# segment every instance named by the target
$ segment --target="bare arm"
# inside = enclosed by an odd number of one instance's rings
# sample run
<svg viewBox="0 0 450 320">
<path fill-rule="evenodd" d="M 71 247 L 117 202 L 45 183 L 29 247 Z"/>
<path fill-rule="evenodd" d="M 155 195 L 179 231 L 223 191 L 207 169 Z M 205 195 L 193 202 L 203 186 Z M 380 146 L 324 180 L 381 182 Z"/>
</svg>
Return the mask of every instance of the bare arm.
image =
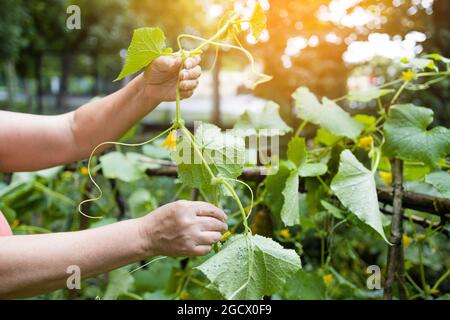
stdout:
<svg viewBox="0 0 450 320">
<path fill-rule="evenodd" d="M 180 66 L 180 60 L 164 57 L 156 60 L 146 72 L 138 76 L 125 87 L 115 93 L 101 99 L 88 103 L 73 112 L 56 116 L 40 116 L 0 111 L 0 171 L 4 172 L 25 171 L 33 171 L 45 168 L 77 161 L 88 157 L 94 148 L 99 144 L 106 141 L 115 141 L 136 123 L 155 108 L 160 102 L 174 100 L 176 87 Z M 197 85 L 201 71 L 198 65 L 200 57 L 187 59 L 180 75 L 182 80 L 180 84 L 182 98 L 190 97 Z"/>
<path fill-rule="evenodd" d="M 180 201 L 162 207 L 142 218 L 120 222 L 96 229 L 74 232 L 37 235 L 4 237 L 0 239 L 0 298 L 18 298 L 36 295 L 65 287 L 68 276 L 67 267 L 74 265 L 79 267 L 83 278 L 87 278 L 155 255 L 186 256 L 206 255 L 211 249 L 211 245 L 220 240 L 221 233 L 227 229 L 225 222 L 226 216 L 222 211 L 207 203 L 197 202 Z"/>
</svg>

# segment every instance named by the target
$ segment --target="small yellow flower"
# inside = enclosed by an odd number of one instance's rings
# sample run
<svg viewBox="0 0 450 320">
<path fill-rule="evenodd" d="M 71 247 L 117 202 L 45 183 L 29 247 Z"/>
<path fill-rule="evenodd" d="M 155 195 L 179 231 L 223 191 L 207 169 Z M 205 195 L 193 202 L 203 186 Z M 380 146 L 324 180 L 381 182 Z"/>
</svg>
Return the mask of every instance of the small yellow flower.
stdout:
<svg viewBox="0 0 450 320">
<path fill-rule="evenodd" d="M 80 172 L 82 176 L 87 176 L 89 175 L 89 171 L 87 167 L 84 166 L 80 168 Z"/>
<path fill-rule="evenodd" d="M 166 148 L 168 151 L 172 150 L 176 150 L 176 134 L 177 134 L 176 130 L 172 130 L 174 131 L 171 131 L 161 146 L 162 147 Z"/>
<path fill-rule="evenodd" d="M 392 174 L 390 172 L 384 171 L 379 171 L 379 174 L 382 179 L 385 183 L 388 188 L 391 184 L 392 180 Z"/>
<path fill-rule="evenodd" d="M 290 234 L 289 229 L 282 229 L 280 232 L 280 236 L 281 236 L 285 239 L 289 239 L 291 237 Z"/>
<path fill-rule="evenodd" d="M 183 300 L 188 300 L 190 296 L 189 297 L 189 293 L 185 290 L 183 290 L 180 294 L 180 299 Z"/>
<path fill-rule="evenodd" d="M 357 144 L 357 146 L 367 151 L 371 150 L 373 144 L 373 140 L 372 136 L 365 136 L 360 138 Z"/>
<path fill-rule="evenodd" d="M 332 283 L 333 279 L 333 275 L 331 274 L 327 274 L 323 276 L 323 281 L 324 283 L 327 287 Z"/>
<path fill-rule="evenodd" d="M 410 81 L 415 79 L 416 75 L 412 70 L 409 70 L 402 72 L 402 80 L 405 81 Z"/>
<path fill-rule="evenodd" d="M 11 225 L 11 229 L 15 229 L 16 228 L 20 225 L 20 221 L 17 219 L 15 219 Z"/>
<path fill-rule="evenodd" d="M 402 240 L 404 248 L 408 248 L 412 240 L 407 234 L 403 234 L 402 236 Z"/>
<path fill-rule="evenodd" d="M 230 231 L 226 231 L 222 236 L 220 241 L 224 241 L 228 239 L 232 234 Z"/>
</svg>

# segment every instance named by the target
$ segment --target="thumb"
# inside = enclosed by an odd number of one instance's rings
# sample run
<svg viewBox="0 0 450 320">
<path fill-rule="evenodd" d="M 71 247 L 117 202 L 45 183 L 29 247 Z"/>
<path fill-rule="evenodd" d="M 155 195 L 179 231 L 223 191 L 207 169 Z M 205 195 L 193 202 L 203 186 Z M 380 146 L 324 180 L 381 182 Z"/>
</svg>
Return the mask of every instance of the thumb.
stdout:
<svg viewBox="0 0 450 320">
<path fill-rule="evenodd" d="M 162 72 L 175 72 L 179 69 L 182 62 L 182 59 L 168 56 L 162 56 L 164 57 L 160 57 L 155 60 L 154 61 L 152 65 L 155 70 Z"/>
</svg>

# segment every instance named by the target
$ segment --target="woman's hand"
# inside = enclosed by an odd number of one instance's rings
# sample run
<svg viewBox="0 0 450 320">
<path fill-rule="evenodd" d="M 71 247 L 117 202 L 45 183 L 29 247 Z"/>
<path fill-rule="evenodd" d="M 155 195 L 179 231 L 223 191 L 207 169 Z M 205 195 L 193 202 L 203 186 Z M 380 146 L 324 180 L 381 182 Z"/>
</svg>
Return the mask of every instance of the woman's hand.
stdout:
<svg viewBox="0 0 450 320">
<path fill-rule="evenodd" d="M 201 60 L 200 54 L 191 58 L 186 59 L 182 69 L 181 67 L 182 59 L 168 56 L 161 57 L 153 61 L 143 74 L 145 95 L 150 98 L 159 102 L 166 101 L 174 101 L 176 98 L 176 89 L 178 78 L 180 76 L 180 94 L 181 98 L 188 98 L 192 96 L 199 83 L 198 79 L 201 74 L 201 68 L 199 64 Z"/>
<path fill-rule="evenodd" d="M 223 211 L 208 203 L 202 202 L 179 201 L 165 205 L 159 208 L 150 214 L 142 218 L 141 233 L 147 244 L 146 250 L 149 256 L 159 255 L 172 256 L 199 256 L 208 254 L 211 250 L 213 244 L 217 242 L 221 239 L 221 234 L 227 230 L 227 225 L 225 222 L 227 217 Z"/>
</svg>

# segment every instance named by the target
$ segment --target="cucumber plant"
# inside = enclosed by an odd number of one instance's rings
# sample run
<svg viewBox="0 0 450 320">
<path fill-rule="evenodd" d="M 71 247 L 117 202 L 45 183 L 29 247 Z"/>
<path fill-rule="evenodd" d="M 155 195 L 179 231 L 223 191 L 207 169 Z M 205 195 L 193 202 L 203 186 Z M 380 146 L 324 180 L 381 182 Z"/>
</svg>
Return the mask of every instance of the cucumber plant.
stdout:
<svg viewBox="0 0 450 320">
<path fill-rule="evenodd" d="M 181 113 L 180 87 L 176 89 L 176 113 L 171 126 L 150 140 L 139 144 L 105 142 L 94 149 L 88 163 L 89 176 L 99 192 L 99 196 L 80 203 L 80 212 L 83 203 L 100 199 L 102 192 L 90 173 L 93 156 L 102 145 L 113 144 L 135 147 L 150 143 L 167 135 L 163 146 L 167 148 L 177 166 L 179 179 L 187 186 L 201 190 L 204 198 L 218 206 L 220 198 L 231 197 L 237 204 L 243 228 L 243 234 L 234 234 L 214 255 L 197 267 L 209 281 L 208 288 L 219 293 L 225 299 L 260 299 L 264 296 L 280 292 L 286 281 L 301 268 L 300 258 L 295 251 L 286 249 L 271 239 L 253 233 L 247 221 L 255 202 L 267 206 L 280 227 L 288 228 L 300 225 L 300 206 L 304 200 L 316 210 L 327 212 L 340 222 L 335 227 L 350 220 L 391 245 L 385 231 L 390 222 L 381 212 L 376 189 L 380 183 L 391 184 L 392 178 L 389 160 L 399 159 L 404 161 L 406 174 L 413 180 L 426 182 L 442 197 L 449 197 L 449 177 L 450 129 L 443 127 L 428 128 L 433 120 L 433 112 L 427 108 L 410 104 L 399 104 L 405 91 L 425 90 L 435 83 L 445 80 L 450 74 L 450 60 L 437 54 L 430 54 L 423 57 L 400 61 L 399 67 L 403 70 L 397 79 L 362 91 L 353 91 L 343 97 L 333 100 L 325 97 L 320 100 L 305 87 L 298 88 L 292 95 L 295 105 L 295 114 L 302 122 L 296 130 L 287 126 L 278 115 L 278 106 L 271 101 L 258 116 L 246 111 L 234 128 L 250 128 L 258 136 L 260 129 L 278 129 L 281 135 L 294 131 L 287 148 L 287 158 L 279 161 L 277 173 L 266 177 L 256 189 L 255 198 L 253 189 L 243 181 L 238 180 L 245 166 L 245 142 L 243 137 L 230 132 L 223 132 L 217 127 L 210 124 L 202 124 L 194 134 L 186 128 Z M 233 11 L 224 15 L 215 34 L 210 39 L 184 34 L 177 38 L 178 51 L 167 48 L 163 31 L 158 28 L 143 28 L 135 30 L 124 66 L 117 80 L 140 71 L 161 56 L 179 57 L 184 60 L 201 53 L 207 47 L 236 49 L 247 56 L 257 79 L 254 85 L 270 80 L 269 76 L 257 72 L 253 55 L 242 46 L 237 37 L 241 31 L 241 23 L 249 23 L 253 36 L 258 39 L 265 27 L 266 19 L 263 8 L 257 3 L 251 18 L 245 19 Z M 377 117 L 360 114 L 352 116 L 338 104 L 344 101 L 351 103 L 374 103 L 378 113 Z M 307 125 L 318 127 L 313 146 L 308 145 L 301 135 Z M 244 206 L 235 188 L 241 185 L 250 190 L 251 200 L 248 208 Z M 199 45 L 191 51 L 183 48 L 184 39 L 198 41 Z M 100 159 L 104 176 L 111 170 L 105 155 Z M 331 256 L 326 257 L 322 246 L 322 269 L 329 267 Z M 306 183 L 307 195 L 298 191 L 302 180 Z M 331 283 L 332 276 L 328 273 L 326 283 Z M 114 158 L 126 159 L 115 152 Z M 281 235 L 289 238 L 289 230 Z M 232 39 L 232 44 L 225 39 Z"/>
<path fill-rule="evenodd" d="M 219 196 L 231 196 L 239 207 L 245 234 L 232 237 L 221 250 L 198 268 L 205 274 L 215 289 L 228 299 L 260 299 L 265 295 L 270 295 L 282 288 L 286 280 L 301 268 L 300 257 L 292 250 L 288 250 L 272 240 L 258 235 L 253 235 L 248 225 L 247 217 L 252 210 L 253 202 L 248 210 L 245 209 L 234 187 L 236 183 L 245 185 L 252 191 L 246 183 L 237 179 L 244 167 L 245 155 L 245 143 L 243 138 L 227 133 L 222 133 L 218 127 L 208 124 L 200 125 L 195 135 L 188 130 L 181 115 L 181 105 L 179 80 L 176 90 L 176 112 L 172 125 L 157 136 L 143 143 L 133 144 L 106 142 L 101 144 L 94 149 L 88 163 L 89 176 L 99 192 L 99 197 L 81 202 L 79 208 L 82 214 L 82 205 L 87 202 L 99 200 L 102 195 L 102 191 L 91 175 L 90 169 L 93 156 L 99 148 L 106 145 L 141 146 L 152 142 L 163 136 L 168 135 L 163 145 L 172 152 L 172 156 L 178 167 L 179 178 L 186 184 L 212 195 L 214 204 L 219 205 Z M 257 78 L 253 87 L 272 78 L 257 72 L 254 59 L 250 52 L 243 47 L 237 37 L 241 29 L 241 23 L 248 22 L 253 36 L 258 40 L 266 25 L 266 15 L 258 2 L 250 19 L 246 20 L 234 12 L 227 13 L 219 24 L 218 32 L 208 39 L 186 34 L 179 35 L 177 39 L 178 51 L 174 52 L 171 48 L 167 48 L 163 31 L 158 28 L 142 28 L 135 30 L 127 55 L 125 64 L 116 81 L 135 73 L 150 65 L 157 58 L 163 56 L 179 57 L 183 60 L 202 53 L 205 47 L 211 46 L 238 50 L 245 54 L 251 63 L 252 71 Z M 191 39 L 201 43 L 192 50 L 183 49 L 183 39 Z M 232 38 L 235 44 L 226 43 L 226 38 Z"/>
</svg>

